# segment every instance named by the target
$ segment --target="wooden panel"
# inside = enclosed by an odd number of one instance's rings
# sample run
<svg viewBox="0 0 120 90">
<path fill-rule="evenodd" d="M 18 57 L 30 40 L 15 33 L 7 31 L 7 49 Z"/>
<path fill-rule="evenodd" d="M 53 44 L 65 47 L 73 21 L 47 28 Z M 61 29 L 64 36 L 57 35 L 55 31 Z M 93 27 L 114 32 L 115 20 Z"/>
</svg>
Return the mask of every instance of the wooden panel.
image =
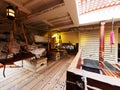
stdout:
<svg viewBox="0 0 120 90">
<path fill-rule="evenodd" d="M 118 43 L 117 39 L 117 35 L 118 31 L 116 27 L 114 31 L 115 37 L 115 43 L 116 44 L 112 45 L 112 50 L 111 52 L 110 38 L 111 27 L 107 27 L 109 28 L 106 28 L 105 33 L 105 44 L 104 57 L 105 62 L 106 61 L 110 61 L 112 64 L 113 62 L 116 63 L 117 61 L 117 43 Z"/>
<path fill-rule="evenodd" d="M 84 31 L 80 31 L 79 34 L 79 44 L 80 46 L 78 47 L 82 48 L 82 58 L 87 58 L 97 60 L 99 60 L 99 29 L 95 30 L 92 30 L 92 27 L 91 30 L 87 31 L 89 30 Z M 104 61 L 108 61 L 112 63 L 115 62 L 113 63 L 117 62 L 117 42 L 118 44 L 117 37 L 117 29 L 116 27 L 114 31 L 115 35 L 115 43 L 116 44 L 112 45 L 112 53 L 111 51 L 110 38 L 109 40 L 110 36 L 111 27 L 106 27 L 105 30 L 105 39 L 104 54 Z"/>
<path fill-rule="evenodd" d="M 79 44 L 81 49 L 82 47 L 82 56 L 80 57 L 84 58 L 95 59 L 96 60 L 97 59 L 98 61 L 99 57 L 99 30 L 92 30 L 90 31 L 84 31 L 83 33 L 83 31 L 79 33 Z"/>
</svg>

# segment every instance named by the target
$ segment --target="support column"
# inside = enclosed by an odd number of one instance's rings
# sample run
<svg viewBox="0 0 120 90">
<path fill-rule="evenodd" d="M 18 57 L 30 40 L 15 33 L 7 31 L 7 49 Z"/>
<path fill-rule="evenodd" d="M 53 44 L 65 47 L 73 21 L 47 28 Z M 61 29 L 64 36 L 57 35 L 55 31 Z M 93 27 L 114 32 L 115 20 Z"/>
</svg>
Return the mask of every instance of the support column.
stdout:
<svg viewBox="0 0 120 90">
<path fill-rule="evenodd" d="M 100 40 L 99 53 L 99 57 L 100 67 L 102 67 L 102 65 L 101 65 L 104 60 L 104 31 L 105 25 L 105 21 L 101 21 L 100 24 L 101 22 L 100 31 Z"/>
<path fill-rule="evenodd" d="M 25 32 L 23 23 L 21 23 L 21 32 L 23 33 L 25 40 L 26 46 L 27 51 L 28 49 L 28 42 Z"/>
<path fill-rule="evenodd" d="M 50 51 L 51 47 L 51 30 L 48 34 L 48 51 Z"/>
<path fill-rule="evenodd" d="M 12 47 L 14 40 L 13 30 L 12 32 L 11 30 L 10 35 L 10 39 L 8 47 L 8 53 L 12 53 Z"/>
</svg>

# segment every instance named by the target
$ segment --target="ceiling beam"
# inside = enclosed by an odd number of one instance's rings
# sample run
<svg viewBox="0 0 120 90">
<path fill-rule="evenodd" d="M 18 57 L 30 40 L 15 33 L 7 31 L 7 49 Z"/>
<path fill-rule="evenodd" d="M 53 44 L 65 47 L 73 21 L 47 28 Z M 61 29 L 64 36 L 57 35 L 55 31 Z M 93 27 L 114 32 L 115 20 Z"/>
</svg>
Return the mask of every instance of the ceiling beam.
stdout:
<svg viewBox="0 0 120 90">
<path fill-rule="evenodd" d="M 33 0 L 31 1 L 26 4 L 25 3 L 25 7 L 28 7 L 29 8 L 35 5 L 36 4 L 40 4 L 41 0 Z"/>
<path fill-rule="evenodd" d="M 59 17 L 60 18 L 55 18 L 51 20 L 48 21 L 52 23 L 53 22 L 55 22 L 63 20 L 69 20 L 70 18 L 68 15 L 67 16 Z"/>
<path fill-rule="evenodd" d="M 71 17 L 74 24 L 75 25 L 77 25 L 78 27 L 79 23 L 78 13 L 76 0 L 70 0 L 72 1 L 68 0 L 64 0 L 64 1 L 66 8 L 68 11 Z"/>
<path fill-rule="evenodd" d="M 40 18 L 41 20 L 44 19 L 48 19 L 49 21 L 49 18 L 54 18 L 55 16 L 59 16 L 59 14 L 64 13 L 68 12 L 67 11 L 64 4 L 60 4 L 58 5 L 57 5 L 42 11 L 41 12 L 37 12 L 29 15 L 28 18 L 28 19 L 32 20 L 30 19 L 36 18 Z"/>
<path fill-rule="evenodd" d="M 27 14 L 31 14 L 30 10 L 29 10 L 22 5 L 22 2 L 18 2 L 18 0 L 5 0 L 6 2 L 14 5 L 18 7 L 19 10 Z M 19 0 L 19 1 L 20 1 L 21 0 Z"/>
<path fill-rule="evenodd" d="M 53 28 L 53 24 L 50 23 L 46 20 L 41 20 L 48 25 L 52 26 Z"/>
</svg>

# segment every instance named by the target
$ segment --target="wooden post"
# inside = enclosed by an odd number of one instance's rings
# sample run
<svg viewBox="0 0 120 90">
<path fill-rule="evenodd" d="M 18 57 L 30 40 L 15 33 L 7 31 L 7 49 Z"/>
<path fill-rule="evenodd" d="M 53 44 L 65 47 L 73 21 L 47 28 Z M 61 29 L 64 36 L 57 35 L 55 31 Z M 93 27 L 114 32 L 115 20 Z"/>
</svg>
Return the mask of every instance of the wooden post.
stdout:
<svg viewBox="0 0 120 90">
<path fill-rule="evenodd" d="M 14 19 L 13 21 L 13 29 L 15 33 L 16 31 L 16 23 Z"/>
<path fill-rule="evenodd" d="M 12 46 L 14 42 L 14 33 L 16 30 L 16 23 L 14 19 L 13 22 L 13 31 L 10 32 L 10 38 L 8 48 L 8 53 L 12 53 Z"/>
<path fill-rule="evenodd" d="M 8 48 L 8 53 L 12 53 L 12 47 L 14 40 L 13 31 L 11 31 L 10 34 L 10 38 Z"/>
<path fill-rule="evenodd" d="M 28 41 L 25 33 L 23 24 L 21 22 L 21 32 L 23 33 L 25 40 L 26 46 L 27 51 L 28 49 Z"/>
<path fill-rule="evenodd" d="M 100 32 L 100 40 L 99 53 L 99 57 L 100 67 L 104 68 L 103 67 L 102 65 L 101 65 L 104 60 L 104 29 L 105 21 L 101 21 Z"/>
<path fill-rule="evenodd" d="M 48 32 L 48 51 L 50 51 L 51 47 L 51 32 L 52 31 Z"/>
</svg>

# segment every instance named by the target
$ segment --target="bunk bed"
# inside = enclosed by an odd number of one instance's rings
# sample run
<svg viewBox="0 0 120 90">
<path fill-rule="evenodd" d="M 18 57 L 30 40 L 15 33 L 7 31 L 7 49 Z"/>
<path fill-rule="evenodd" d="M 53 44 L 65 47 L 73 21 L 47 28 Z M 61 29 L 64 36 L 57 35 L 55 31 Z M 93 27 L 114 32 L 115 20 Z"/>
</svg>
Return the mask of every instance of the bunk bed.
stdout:
<svg viewBox="0 0 120 90">
<path fill-rule="evenodd" d="M 23 64 L 23 68 L 29 69 L 30 71 L 37 72 L 45 68 L 46 68 L 47 64 L 47 59 L 46 55 L 47 51 L 45 47 L 40 47 L 36 45 L 31 45 L 27 46 L 29 47 L 28 51 L 36 56 L 35 57 L 34 59 L 24 59 L 23 62 L 24 66 Z M 17 65 L 22 65 L 20 63 L 22 62 L 19 61 L 14 63 Z"/>
<path fill-rule="evenodd" d="M 27 39 L 26 34 L 25 36 L 24 26 L 21 22 L 21 33 L 24 37 L 24 42 L 22 41 L 17 41 L 14 36 L 16 30 L 15 26 L 14 28 L 13 31 L 10 31 L 9 36 L 9 41 L 8 41 L 5 43 L 4 44 L 0 49 L 0 62 L 3 66 L 4 67 L 3 70 L 3 75 L 5 78 L 5 71 L 6 65 L 11 63 L 16 65 L 21 66 L 24 68 L 30 69 L 26 67 L 28 67 L 28 62 L 32 67 L 30 68 L 34 68 L 35 71 L 37 71 L 47 66 L 46 50 L 44 47 L 38 47 L 38 46 L 34 44 L 35 45 L 29 45 Z M 15 23 L 13 24 L 15 25 Z"/>
</svg>

